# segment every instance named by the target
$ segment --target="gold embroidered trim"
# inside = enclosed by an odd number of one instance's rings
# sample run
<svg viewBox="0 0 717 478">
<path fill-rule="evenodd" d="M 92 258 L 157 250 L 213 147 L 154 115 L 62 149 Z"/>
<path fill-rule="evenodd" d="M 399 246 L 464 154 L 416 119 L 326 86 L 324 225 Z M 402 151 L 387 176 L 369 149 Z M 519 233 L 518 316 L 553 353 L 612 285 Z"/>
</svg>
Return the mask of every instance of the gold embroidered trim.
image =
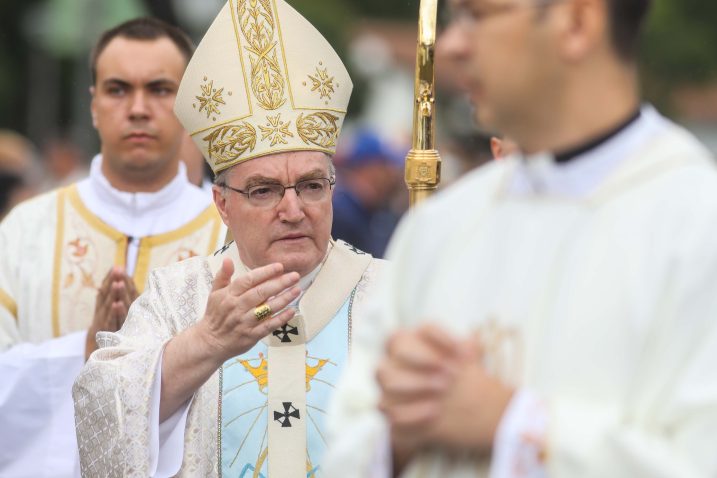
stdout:
<svg viewBox="0 0 717 478">
<path fill-rule="evenodd" d="M 0 289 L 0 305 L 7 309 L 10 313 L 15 318 L 16 322 L 18 318 L 17 313 L 17 303 L 2 289 Z"/>
<path fill-rule="evenodd" d="M 323 148 L 331 148 L 335 147 L 339 131 L 338 123 L 339 117 L 327 112 L 319 112 L 306 115 L 300 114 L 296 121 L 297 132 L 303 141 L 307 144 L 313 144 Z"/>
<path fill-rule="evenodd" d="M 52 303 L 52 310 L 51 308 L 52 320 L 53 336 L 57 338 L 60 334 L 59 313 L 59 306 L 60 280 L 62 256 L 62 249 L 64 238 L 64 217 L 65 203 L 69 188 L 66 188 L 59 191 L 57 195 L 57 219 L 55 245 L 54 263 L 53 268 L 53 280 L 52 295 L 51 299 Z"/>
<path fill-rule="evenodd" d="M 240 29 L 248 45 L 245 49 L 250 53 L 251 87 L 255 97 L 260 106 L 267 110 L 275 110 L 279 108 L 286 102 L 285 91 L 286 82 L 282 73 L 276 51 L 277 41 L 275 37 L 275 22 L 270 0 L 242 0 L 238 2 L 237 7 Z"/>
<path fill-rule="evenodd" d="M 236 161 L 247 151 L 253 151 L 256 145 L 257 136 L 256 129 L 246 121 L 239 124 L 229 125 L 218 128 L 214 130 L 202 139 L 208 143 L 207 148 L 209 156 L 215 162 L 215 166 Z"/>
<path fill-rule="evenodd" d="M 271 136 L 271 141 L 270 146 L 272 147 L 280 142 L 283 144 L 288 144 L 286 137 L 293 137 L 294 135 L 289 131 L 290 121 L 286 122 L 280 122 L 280 113 L 275 116 L 267 116 L 267 120 L 268 122 L 266 126 L 259 126 L 262 133 L 262 142 Z"/>
<path fill-rule="evenodd" d="M 157 247 L 178 241 L 197 232 L 208 225 L 211 220 L 216 224 L 221 223 L 221 218 L 214 204 L 210 204 L 204 211 L 188 223 L 172 231 L 154 236 L 145 237 L 141 239 L 138 251 L 137 261 L 133 278 L 138 292 L 142 292 L 146 284 L 150 270 L 150 263 L 152 250 Z M 214 240 L 214 244 L 210 244 L 209 248 L 212 249 L 216 246 L 216 238 L 218 231 L 213 230 L 212 235 Z"/>
</svg>

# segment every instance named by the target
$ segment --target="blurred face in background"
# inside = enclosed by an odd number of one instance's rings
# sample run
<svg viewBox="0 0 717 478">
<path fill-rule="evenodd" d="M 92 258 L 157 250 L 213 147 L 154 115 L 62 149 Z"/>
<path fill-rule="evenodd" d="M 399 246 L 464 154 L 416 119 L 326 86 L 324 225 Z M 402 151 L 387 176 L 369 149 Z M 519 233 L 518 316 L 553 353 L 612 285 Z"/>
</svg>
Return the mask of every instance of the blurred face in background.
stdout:
<svg viewBox="0 0 717 478">
<path fill-rule="evenodd" d="M 456 65 L 463 79 L 463 86 L 473 104 L 477 121 L 484 126 L 510 134 L 514 130 L 528 127 L 543 118 L 557 99 L 556 95 L 560 88 L 561 80 L 559 56 L 554 44 L 552 29 L 552 9 L 557 8 L 558 2 L 546 2 L 542 0 L 451 0 L 448 7 L 450 20 L 439 42 L 439 53 Z"/>
<path fill-rule="evenodd" d="M 155 40 L 139 40 L 117 37 L 110 41 L 97 59 L 97 79 L 91 90 L 93 123 L 99 134 L 102 144 L 103 164 L 102 171 L 114 187 L 126 191 L 157 191 L 168 183 L 177 174 L 178 156 L 183 130 L 173 111 L 173 107 L 177 90 L 187 63 L 185 58 L 175 44 L 168 38 L 163 37 Z"/>
</svg>

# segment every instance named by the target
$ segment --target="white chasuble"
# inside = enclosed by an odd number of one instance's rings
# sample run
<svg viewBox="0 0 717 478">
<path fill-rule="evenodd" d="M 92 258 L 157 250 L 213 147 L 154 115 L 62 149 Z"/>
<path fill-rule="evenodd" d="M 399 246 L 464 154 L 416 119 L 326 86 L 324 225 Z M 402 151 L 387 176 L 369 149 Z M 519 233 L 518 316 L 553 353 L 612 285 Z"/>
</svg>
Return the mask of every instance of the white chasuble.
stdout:
<svg viewBox="0 0 717 478">
<path fill-rule="evenodd" d="M 352 324 L 360 321 L 365 298 L 372 290 L 383 263 L 343 243 L 333 243 L 323 265 L 298 302 L 298 313 L 286 326 L 277 330 L 246 353 L 228 361 L 194 394 L 182 428 L 184 436 L 176 469 L 164 463 L 153 463 L 153 455 L 164 439 L 153 431 L 157 425 L 155 386 L 164 345 L 174 336 L 201 319 L 204 313 L 213 278 L 225 257 L 230 257 L 240 270 L 244 269 L 234 243 L 210 258 L 196 258 L 151 272 L 147 289 L 133 305 L 121 332 L 103 335 L 101 349 L 92 356 L 75 384 L 76 421 L 83 474 L 90 476 L 153 476 L 159 468 L 177 476 L 288 477 L 321 476 L 321 461 L 326 445 L 325 423 L 328 404 L 338 377 L 349 353 Z"/>
<path fill-rule="evenodd" d="M 128 244 L 129 238 L 90 212 L 82 202 L 75 186 L 58 191 L 56 239 L 52 291 L 52 312 L 53 336 L 59 336 L 87 328 L 93 315 L 97 291 L 108 271 L 114 266 L 126 266 Z M 139 293 L 143 290 L 150 270 L 192 257 L 211 254 L 219 247 L 222 222 L 214 205 L 209 205 L 202 213 L 177 230 L 139 239 L 138 253 L 132 277 Z"/>
<path fill-rule="evenodd" d="M 380 443 L 387 427 L 377 409 L 379 394 L 374 375 L 388 336 L 395 330 L 433 322 L 459 338 L 478 334 L 485 351 L 485 366 L 500 379 L 539 397 L 546 409 L 533 409 L 535 416 L 546 413 L 545 435 L 516 434 L 518 457 L 494 477 L 546 476 L 556 478 L 717 477 L 717 372 L 717 174 L 713 157 L 688 133 L 647 110 L 644 120 L 659 125 L 645 134 L 626 131 L 597 152 L 584 164 L 553 165 L 541 158 L 510 158 L 482 167 L 417 209 L 401 224 L 388 251 L 392 266 L 368 317 L 372 329 L 357 330 L 345 383 L 337 392 L 338 408 L 329 439 L 333 447 L 324 466 L 334 476 L 364 478 L 380 456 L 368 443 Z M 403 477 L 487 477 L 489 464 L 484 458 L 432 451 L 417 456 L 404 471 Z M 589 172 L 581 189 L 565 178 L 577 167 Z M 519 455 L 534 446 L 539 450 L 535 464 Z M 478 389 L 475 407 L 482 406 Z M 501 442 L 494 442 L 498 455 Z"/>
<path fill-rule="evenodd" d="M 75 434 L 71 386 L 84 363 L 86 330 L 93 319 L 97 289 L 112 266 L 126 266 L 139 290 L 143 289 L 150 269 L 196 255 L 205 255 L 222 246 L 224 226 L 210 199 L 187 181 L 183 167 L 169 184 L 156 193 L 125 193 L 113 189 L 102 175 L 99 155 L 93 162 L 90 177 L 76 184 L 44 194 L 18 205 L 0 224 L 0 426 L 0 476 L 27 477 L 74 477 L 79 467 Z"/>
<path fill-rule="evenodd" d="M 113 266 L 126 266 L 129 237 L 108 225 L 103 219 L 92 213 L 80 198 L 75 184 L 38 198 L 9 219 L 2 232 L 10 249 L 24 259 L 17 262 L 8 256 L 0 265 L 7 282 L 0 285 L 0 296 L 5 298 L 0 304 L 15 316 L 16 325 L 23 340 L 38 342 L 87 329 L 93 317 L 97 291 L 104 277 Z M 139 239 L 139 245 L 133 277 L 138 292 L 143 290 L 149 271 L 153 268 L 197 256 L 209 254 L 221 246 L 223 225 L 214 205 L 208 205 L 204 211 L 176 230 Z M 32 227 L 38 231 L 39 237 L 24 238 L 25 243 L 15 239 L 22 236 L 24 229 L 15 223 L 31 223 L 35 221 L 47 226 Z M 2 342 L 7 345 L 15 341 L 8 337 L 2 337 Z M 31 246 L 25 251 L 24 244 Z"/>
</svg>

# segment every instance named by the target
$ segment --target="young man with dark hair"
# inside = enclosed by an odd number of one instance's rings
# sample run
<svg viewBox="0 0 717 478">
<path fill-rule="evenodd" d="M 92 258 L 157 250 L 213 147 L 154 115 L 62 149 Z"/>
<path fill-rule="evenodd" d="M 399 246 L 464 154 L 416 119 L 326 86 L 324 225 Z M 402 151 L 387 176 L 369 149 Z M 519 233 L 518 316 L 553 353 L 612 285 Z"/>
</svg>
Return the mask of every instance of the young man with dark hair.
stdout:
<svg viewBox="0 0 717 478">
<path fill-rule="evenodd" d="M 634 53 L 649 2 L 641 0 L 452 0 L 453 19 L 442 38 L 444 48 L 462 68 L 465 85 L 480 122 L 513 138 L 522 152 L 484 166 L 407 217 L 394 238 L 387 257 L 394 262 L 366 330 L 357 330 L 353 343 L 353 367 L 339 396 L 334 437 L 335 452 L 325 471 L 341 477 L 386 476 L 392 473 L 407 477 L 648 477 L 711 477 L 717 475 L 717 459 L 713 437 L 717 431 L 717 249 L 717 173 L 712 155 L 690 134 L 641 102 Z M 387 461 L 369 443 L 385 443 Z"/>
<path fill-rule="evenodd" d="M 84 363 L 97 346 L 95 338 L 98 331 L 117 331 L 122 325 L 130 304 L 144 286 L 150 270 L 189 257 L 215 251 L 223 241 L 223 223 L 210 198 L 187 180 L 185 169 L 178 156 L 183 130 L 173 111 L 174 99 L 192 50 L 191 42 L 175 28 L 153 19 L 130 20 L 102 36 L 92 60 L 91 114 L 101 141 L 101 152 L 93 159 L 89 177 L 16 206 L 0 224 L 0 375 L 2 382 L 0 397 L 0 476 L 75 476 L 79 467 L 70 387 Z"/>
</svg>

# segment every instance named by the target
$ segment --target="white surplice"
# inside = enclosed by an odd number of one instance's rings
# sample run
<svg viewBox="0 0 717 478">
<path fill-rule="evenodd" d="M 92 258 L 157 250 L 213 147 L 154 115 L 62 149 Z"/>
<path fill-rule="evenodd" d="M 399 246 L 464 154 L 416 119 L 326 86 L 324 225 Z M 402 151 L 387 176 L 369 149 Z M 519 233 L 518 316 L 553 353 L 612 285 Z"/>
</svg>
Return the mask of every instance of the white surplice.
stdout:
<svg viewBox="0 0 717 478">
<path fill-rule="evenodd" d="M 84 363 L 86 331 L 91 322 L 97 286 L 112 265 L 123 265 L 141 290 L 149 270 L 159 263 L 168 263 L 193 254 L 205 254 L 221 246 L 225 229 L 209 197 L 187 181 L 184 165 L 169 184 L 156 193 L 127 193 L 114 189 L 101 172 L 101 159 L 100 155 L 93 160 L 90 177 L 75 184 L 32 199 L 16 207 L 0 225 L 0 415 L 0 477 L 76 477 L 78 465 L 71 386 Z"/>
<path fill-rule="evenodd" d="M 387 336 L 397 329 L 434 321 L 460 338 L 477 331 L 482 338 L 488 369 L 519 390 L 502 420 L 491 463 L 468 457 L 450 459 L 439 451 L 423 454 L 408 465 L 403 477 L 514 477 L 547 476 L 554 478 L 712 477 L 717 475 L 717 372 L 717 173 L 712 156 L 690 135 L 646 106 L 639 120 L 608 141 L 567 163 L 558 165 L 549 154 L 496 161 L 474 172 L 406 217 L 388 249 L 393 266 L 366 322 L 370 327 L 357 329 L 352 366 L 338 392 L 334 408 L 328 476 L 361 478 L 389 472 L 371 443 L 386 441 L 386 424 L 376 409 L 379 392 L 373 376 Z"/>
</svg>

